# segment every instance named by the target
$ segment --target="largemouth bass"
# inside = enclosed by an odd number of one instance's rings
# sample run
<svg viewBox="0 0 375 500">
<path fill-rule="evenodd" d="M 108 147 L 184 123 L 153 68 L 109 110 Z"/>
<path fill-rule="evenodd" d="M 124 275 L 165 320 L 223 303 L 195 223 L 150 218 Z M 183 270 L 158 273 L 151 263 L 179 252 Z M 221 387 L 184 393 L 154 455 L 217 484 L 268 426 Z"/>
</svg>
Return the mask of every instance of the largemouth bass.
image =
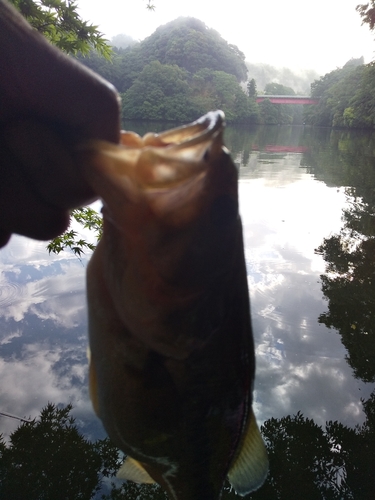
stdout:
<svg viewBox="0 0 375 500">
<path fill-rule="evenodd" d="M 224 114 L 218 111 L 209 113 L 190 125 L 157 134 L 147 134 L 142 138 L 133 133 L 123 133 L 121 146 L 100 142 L 85 153 L 85 174 L 93 188 L 103 200 L 103 235 L 90 261 L 87 272 L 90 360 L 90 393 L 94 408 L 111 439 L 127 456 L 118 476 L 138 482 L 158 482 L 173 500 L 219 500 L 226 476 L 238 494 L 244 495 L 262 485 L 268 470 L 267 455 L 252 409 L 252 398 L 255 364 L 241 223 L 238 211 L 237 170 L 223 144 Z"/>
</svg>

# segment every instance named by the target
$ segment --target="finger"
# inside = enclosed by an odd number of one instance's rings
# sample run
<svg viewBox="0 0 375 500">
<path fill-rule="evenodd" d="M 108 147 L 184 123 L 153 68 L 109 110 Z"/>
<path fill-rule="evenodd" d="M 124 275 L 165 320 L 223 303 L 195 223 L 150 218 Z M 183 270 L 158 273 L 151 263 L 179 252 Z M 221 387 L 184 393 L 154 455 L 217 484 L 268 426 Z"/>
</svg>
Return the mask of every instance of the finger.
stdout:
<svg viewBox="0 0 375 500">
<path fill-rule="evenodd" d="M 18 169 L 16 162 L 11 163 L 9 161 L 0 164 L 0 244 L 5 243 L 11 233 L 15 233 L 41 240 L 47 240 L 55 237 L 65 231 L 69 224 L 69 212 L 65 210 L 55 207 L 43 201 L 35 192 L 30 189 L 30 183 L 23 174 L 22 169 Z"/>
<path fill-rule="evenodd" d="M 0 95 L 1 107 L 0 118 L 4 123 L 13 118 L 27 115 L 38 116 L 47 121 L 65 126 L 72 142 L 79 142 L 84 139 L 95 138 L 116 142 L 119 138 L 119 98 L 113 86 L 87 68 L 65 55 L 46 41 L 44 37 L 31 28 L 19 14 L 10 6 L 1 1 L 0 18 L 0 67 L 5 69 L 0 80 Z"/>
<path fill-rule="evenodd" d="M 80 169 L 57 134 L 45 125 L 34 120 L 25 119 L 14 122 L 5 127 L 2 134 L 4 144 L 19 162 L 25 177 L 30 183 L 30 188 L 46 202 L 56 207 L 67 209 L 93 202 L 96 196 L 81 174 Z"/>
</svg>

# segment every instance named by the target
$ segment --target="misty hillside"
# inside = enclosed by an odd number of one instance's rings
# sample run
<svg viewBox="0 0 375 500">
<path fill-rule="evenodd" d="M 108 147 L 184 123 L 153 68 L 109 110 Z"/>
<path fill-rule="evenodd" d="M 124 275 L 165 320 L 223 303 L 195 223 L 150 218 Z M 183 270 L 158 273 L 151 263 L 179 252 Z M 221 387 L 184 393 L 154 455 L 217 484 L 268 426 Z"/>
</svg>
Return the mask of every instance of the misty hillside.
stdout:
<svg viewBox="0 0 375 500">
<path fill-rule="evenodd" d="M 118 49 L 126 49 L 126 48 L 136 44 L 139 43 L 134 39 L 130 36 L 125 34 L 118 34 L 111 38 L 110 44 L 112 47 L 116 47 Z"/>
<path fill-rule="evenodd" d="M 309 86 L 317 75 L 313 72 L 309 81 L 307 76 L 299 76 L 287 69 L 279 70 L 270 66 L 245 64 L 244 54 L 234 45 L 230 44 L 216 31 L 207 27 L 201 20 L 187 17 L 177 19 L 157 28 L 153 34 L 140 42 L 136 42 L 125 35 L 118 35 L 112 39 L 114 53 L 111 61 L 107 61 L 93 52 L 87 57 L 79 57 L 80 61 L 110 81 L 121 94 L 123 119 L 148 120 L 191 121 L 213 109 L 223 109 L 228 122 L 288 124 L 302 122 L 302 108 L 295 105 L 278 107 L 267 102 L 256 104 L 256 90 L 260 93 L 276 87 L 281 94 L 309 93 Z M 248 81 L 255 78 L 254 90 L 250 90 Z"/>
<path fill-rule="evenodd" d="M 200 70 L 206 68 L 213 70 L 222 71 L 235 76 L 238 81 L 246 81 L 247 71 L 244 54 L 234 45 L 230 44 L 222 38 L 220 34 L 214 30 L 209 28 L 201 21 L 194 18 L 182 17 L 157 28 L 155 32 L 140 43 L 138 56 L 144 64 L 157 60 L 162 64 L 175 64 L 191 73 L 195 73 Z"/>
<path fill-rule="evenodd" d="M 253 63 L 246 61 L 246 65 L 248 70 L 248 80 L 254 79 L 256 82 L 258 93 L 261 94 L 268 83 L 276 83 L 281 84 L 287 87 L 291 87 L 297 95 L 310 95 L 310 87 L 314 80 L 318 79 L 320 75 L 314 70 L 310 70 L 294 72 L 294 71 L 288 68 L 278 68 L 268 64 L 260 63 Z"/>
<path fill-rule="evenodd" d="M 245 56 L 236 46 L 230 44 L 216 31 L 207 27 L 202 21 L 194 18 L 185 18 L 181 17 L 157 28 L 153 34 L 140 42 L 136 42 L 130 37 L 124 34 L 117 35 L 112 38 L 111 44 L 114 50 L 112 61 L 107 61 L 93 51 L 88 57 L 78 56 L 80 61 L 113 83 L 119 92 L 124 92 L 131 87 L 137 77 L 147 65 L 157 60 L 163 65 L 175 65 L 192 75 L 201 70 L 220 71 L 234 76 L 238 82 L 247 80 L 247 68 L 245 64 Z"/>
</svg>

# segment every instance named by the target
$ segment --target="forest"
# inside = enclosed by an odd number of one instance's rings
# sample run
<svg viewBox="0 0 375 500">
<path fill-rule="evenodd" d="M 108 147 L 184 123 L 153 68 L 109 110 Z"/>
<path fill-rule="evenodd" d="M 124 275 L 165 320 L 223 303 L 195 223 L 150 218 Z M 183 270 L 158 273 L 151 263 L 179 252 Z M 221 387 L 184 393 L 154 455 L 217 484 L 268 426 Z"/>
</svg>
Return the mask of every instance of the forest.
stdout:
<svg viewBox="0 0 375 500">
<path fill-rule="evenodd" d="M 193 18 L 179 18 L 158 28 L 151 36 L 140 42 L 136 42 L 125 35 L 118 35 L 112 39 L 113 53 L 110 60 L 93 51 L 87 55 L 77 54 L 78 60 L 107 79 L 117 88 L 121 95 L 123 119 L 138 120 L 191 121 L 213 109 L 223 109 L 228 122 L 285 124 L 302 123 L 302 107 L 291 105 L 274 106 L 268 101 L 256 104 L 256 94 L 293 94 L 297 93 L 289 86 L 290 82 L 297 87 L 298 92 L 305 91 L 312 79 L 318 75 L 313 71 L 303 76 L 297 75 L 285 68 L 281 71 L 268 65 L 250 65 L 246 63 L 244 54 L 235 46 L 224 40 L 218 32 L 209 28 L 200 20 Z M 256 79 L 260 81 L 261 88 L 258 93 Z M 275 82 L 281 78 L 288 86 Z"/>
<path fill-rule="evenodd" d="M 305 120 L 307 124 L 319 126 L 356 128 L 375 128 L 375 63 L 363 64 L 363 58 L 349 60 L 342 68 L 338 68 L 325 75 L 311 84 L 311 97 L 320 98 L 319 105 L 309 107 L 305 112 Z"/>
<path fill-rule="evenodd" d="M 41 411 L 38 417 L 29 421 L 24 420 L 11 435 L 8 443 L 0 437 L 0 496 L 5 499 L 30 500 L 52 499 L 57 500 L 75 499 L 88 500 L 167 500 L 167 496 L 157 484 L 138 484 L 116 480 L 115 475 L 123 460 L 123 456 L 107 438 L 91 441 L 81 434 L 77 423 L 71 414 L 72 404 L 64 407 L 49 403 Z M 250 500 L 285 500 L 293 498 L 302 498 L 309 500 L 332 499 L 374 499 L 373 466 L 375 422 L 375 393 L 369 399 L 362 402 L 367 421 L 353 430 L 337 421 L 329 421 L 322 427 L 299 412 L 295 415 L 288 415 L 279 419 L 273 418 L 267 420 L 261 428 L 267 447 L 270 463 L 270 470 L 264 486 L 259 490 L 243 497 Z M 221 500 L 239 499 L 226 481 Z"/>
<path fill-rule="evenodd" d="M 145 120 L 190 121 L 212 109 L 223 109 L 229 121 L 255 122 L 258 114 L 258 110 L 254 98 L 250 99 L 243 90 L 240 83 L 246 81 L 247 73 L 244 54 L 235 46 L 228 43 L 214 30 L 209 28 L 202 22 L 193 18 L 180 18 L 158 28 L 152 35 L 139 43 L 130 44 L 126 47 L 114 48 L 112 60 L 107 60 L 93 52 L 88 57 L 78 56 L 79 60 L 114 84 L 121 95 L 123 118 Z"/>
<path fill-rule="evenodd" d="M 375 127 L 375 67 L 373 63 L 365 65 L 362 58 L 349 60 L 342 68 L 338 68 L 319 78 L 313 70 L 300 74 L 294 73 L 288 68 L 279 69 L 265 64 L 253 64 L 246 61 L 243 53 L 235 46 L 224 40 L 218 32 L 209 28 L 200 20 L 193 18 L 179 18 L 158 28 L 151 36 L 138 43 L 124 34 L 112 38 L 112 57 L 107 58 L 93 50 L 87 54 L 76 54 L 79 60 L 111 82 L 120 93 L 122 101 L 122 118 L 130 120 L 158 120 L 184 122 L 191 121 L 212 109 L 223 109 L 228 122 L 265 124 L 306 124 L 318 126 L 370 128 Z M 318 106 L 276 105 L 267 100 L 257 104 L 256 99 L 257 94 L 298 95 L 302 94 L 321 99 Z"/>
</svg>

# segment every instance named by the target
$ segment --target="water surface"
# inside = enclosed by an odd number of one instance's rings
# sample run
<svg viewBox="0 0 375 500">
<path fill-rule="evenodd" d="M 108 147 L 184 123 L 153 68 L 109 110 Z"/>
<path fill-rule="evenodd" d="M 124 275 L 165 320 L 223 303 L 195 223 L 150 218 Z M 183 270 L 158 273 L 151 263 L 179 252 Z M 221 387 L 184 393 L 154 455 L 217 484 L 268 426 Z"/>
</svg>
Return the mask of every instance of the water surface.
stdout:
<svg viewBox="0 0 375 500">
<path fill-rule="evenodd" d="M 225 140 L 240 171 L 240 207 L 244 230 L 245 250 L 257 360 L 257 377 L 255 385 L 255 411 L 260 422 L 301 412 L 321 426 L 330 420 L 337 420 L 350 428 L 365 421 L 362 400 L 367 401 L 374 390 L 375 370 L 374 315 L 375 290 L 374 267 L 375 142 L 371 133 L 275 126 L 271 127 L 228 127 Z M 85 269 L 89 255 L 79 260 L 67 251 L 57 256 L 49 256 L 44 243 L 15 236 L 0 254 L 0 412 L 34 418 L 49 401 L 58 404 L 74 403 L 73 413 L 82 431 L 91 438 L 103 437 L 104 433 L 91 408 L 87 391 Z M 6 437 L 18 425 L 16 420 L 0 415 L 0 430 Z M 129 123 L 127 127 L 144 132 L 147 128 Z M 165 128 L 165 124 L 154 124 L 155 131 Z"/>
</svg>

